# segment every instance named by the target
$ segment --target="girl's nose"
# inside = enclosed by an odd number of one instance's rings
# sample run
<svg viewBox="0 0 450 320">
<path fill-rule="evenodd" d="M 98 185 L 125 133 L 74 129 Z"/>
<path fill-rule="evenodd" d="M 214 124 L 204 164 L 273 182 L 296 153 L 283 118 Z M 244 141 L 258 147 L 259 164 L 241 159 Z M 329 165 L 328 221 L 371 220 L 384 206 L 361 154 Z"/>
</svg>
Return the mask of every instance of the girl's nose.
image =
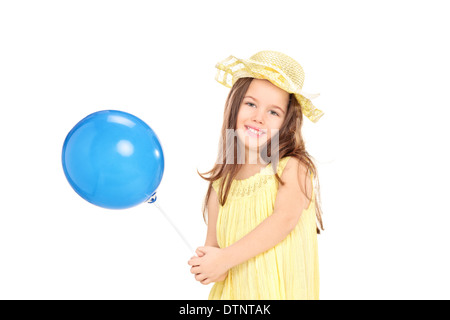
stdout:
<svg viewBox="0 0 450 320">
<path fill-rule="evenodd" d="M 262 111 L 260 110 L 255 110 L 254 114 L 253 115 L 253 119 L 254 121 L 262 124 L 263 122 L 264 124 L 264 115 Z"/>
</svg>

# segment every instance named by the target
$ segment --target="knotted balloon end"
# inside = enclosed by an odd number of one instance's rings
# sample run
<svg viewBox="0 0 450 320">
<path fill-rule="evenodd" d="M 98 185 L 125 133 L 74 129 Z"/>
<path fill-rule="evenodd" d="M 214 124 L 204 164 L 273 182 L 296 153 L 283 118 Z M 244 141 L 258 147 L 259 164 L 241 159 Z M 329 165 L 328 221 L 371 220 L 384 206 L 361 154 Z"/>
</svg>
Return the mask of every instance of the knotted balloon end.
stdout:
<svg viewBox="0 0 450 320">
<path fill-rule="evenodd" d="M 156 192 L 154 192 L 151 196 L 148 201 L 148 203 L 154 203 L 156 200 L 157 199 Z"/>
</svg>

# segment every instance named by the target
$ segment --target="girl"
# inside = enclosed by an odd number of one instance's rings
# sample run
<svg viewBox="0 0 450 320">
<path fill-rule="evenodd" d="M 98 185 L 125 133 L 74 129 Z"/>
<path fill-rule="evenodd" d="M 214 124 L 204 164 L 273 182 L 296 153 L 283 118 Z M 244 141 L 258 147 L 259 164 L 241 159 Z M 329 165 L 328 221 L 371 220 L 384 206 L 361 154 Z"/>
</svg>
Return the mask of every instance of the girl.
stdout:
<svg viewBox="0 0 450 320">
<path fill-rule="evenodd" d="M 302 67 L 293 59 L 283 53 L 272 51 L 261 51 L 247 60 L 238 59 L 232 56 L 217 64 L 216 80 L 231 89 L 226 100 L 221 142 L 217 161 L 212 170 L 199 176 L 210 182 L 202 210 L 208 226 L 205 245 L 196 249 L 197 257 L 192 257 L 188 262 L 196 279 L 204 285 L 215 282 L 208 299 L 319 299 L 319 279 L 317 235 L 323 227 L 321 217 L 319 190 L 316 167 L 306 150 L 301 131 L 304 114 L 315 123 L 324 113 L 315 108 L 307 97 L 313 97 L 318 95 L 308 95 L 301 91 L 304 75 Z M 239 155 L 238 147 L 243 150 Z"/>
</svg>

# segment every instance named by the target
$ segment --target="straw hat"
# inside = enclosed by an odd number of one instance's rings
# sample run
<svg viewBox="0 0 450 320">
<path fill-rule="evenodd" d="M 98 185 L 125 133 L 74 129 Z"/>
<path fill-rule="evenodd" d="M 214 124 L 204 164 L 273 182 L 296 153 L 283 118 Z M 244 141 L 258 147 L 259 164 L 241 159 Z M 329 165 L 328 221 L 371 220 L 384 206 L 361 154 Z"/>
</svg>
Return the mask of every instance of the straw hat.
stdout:
<svg viewBox="0 0 450 320">
<path fill-rule="evenodd" d="M 273 84 L 289 93 L 293 93 L 301 106 L 303 114 L 313 122 L 317 122 L 324 113 L 313 105 L 310 100 L 320 95 L 318 94 L 309 94 L 302 91 L 303 84 L 305 75 L 303 69 L 299 63 L 290 57 L 280 52 L 272 51 L 260 51 L 252 56 L 250 59 L 239 59 L 231 55 L 224 60 L 217 63 L 215 67 L 218 69 L 215 79 L 220 83 L 229 88 L 233 86 L 237 79 L 247 77 L 269 80 Z"/>
</svg>

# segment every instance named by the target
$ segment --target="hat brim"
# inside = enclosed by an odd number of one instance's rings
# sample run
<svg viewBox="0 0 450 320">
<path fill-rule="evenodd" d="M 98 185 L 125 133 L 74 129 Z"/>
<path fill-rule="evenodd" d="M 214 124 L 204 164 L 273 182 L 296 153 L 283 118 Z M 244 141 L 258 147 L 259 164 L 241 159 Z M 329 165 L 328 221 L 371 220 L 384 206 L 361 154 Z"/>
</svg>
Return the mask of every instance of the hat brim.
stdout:
<svg viewBox="0 0 450 320">
<path fill-rule="evenodd" d="M 313 99 L 319 96 L 321 93 L 308 93 L 302 90 L 299 86 L 292 82 L 284 72 L 275 66 L 256 61 L 249 59 L 239 59 L 231 55 L 228 58 L 216 64 L 217 71 L 216 80 L 226 86 L 231 88 L 238 78 L 250 77 L 269 80 L 275 85 L 290 93 L 299 94 L 309 99 Z"/>
</svg>

